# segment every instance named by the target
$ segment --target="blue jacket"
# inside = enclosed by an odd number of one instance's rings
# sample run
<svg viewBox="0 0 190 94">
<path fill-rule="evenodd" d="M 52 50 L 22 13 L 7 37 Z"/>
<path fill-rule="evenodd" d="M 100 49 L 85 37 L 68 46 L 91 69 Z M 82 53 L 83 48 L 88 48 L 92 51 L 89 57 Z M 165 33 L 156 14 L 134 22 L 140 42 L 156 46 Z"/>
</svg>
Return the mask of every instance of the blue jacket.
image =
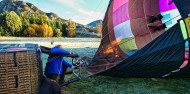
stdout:
<svg viewBox="0 0 190 94">
<path fill-rule="evenodd" d="M 49 55 L 45 70 L 45 74 L 51 74 L 49 73 L 58 74 L 62 74 L 62 71 L 64 67 L 72 67 L 72 64 L 68 63 L 64 60 L 63 61 L 63 57 L 61 56 L 59 56 Z M 71 54 L 67 51 L 63 49 L 57 47 L 53 47 L 51 50 L 51 52 L 62 54 L 68 55 Z"/>
</svg>

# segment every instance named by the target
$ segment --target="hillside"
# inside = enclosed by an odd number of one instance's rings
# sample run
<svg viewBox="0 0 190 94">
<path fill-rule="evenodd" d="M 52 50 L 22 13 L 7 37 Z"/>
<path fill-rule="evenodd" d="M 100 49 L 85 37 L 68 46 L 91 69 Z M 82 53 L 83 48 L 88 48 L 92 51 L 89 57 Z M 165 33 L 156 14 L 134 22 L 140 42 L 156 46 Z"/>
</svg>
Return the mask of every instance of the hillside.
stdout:
<svg viewBox="0 0 190 94">
<path fill-rule="evenodd" d="M 23 13 L 23 12 L 27 14 L 28 15 L 34 15 L 32 14 L 39 15 L 45 15 L 52 20 L 59 20 L 66 21 L 66 20 L 61 18 L 54 13 L 46 13 L 39 9 L 34 5 L 30 3 L 22 1 L 16 0 L 4 0 L 0 2 L 0 13 L 2 13 L 6 11 L 13 11 L 17 13 L 18 14 Z"/>
<path fill-rule="evenodd" d="M 102 20 L 97 20 L 92 22 L 88 24 L 87 25 L 87 26 L 94 27 L 96 27 L 98 25 L 102 25 L 103 20 L 102 22 Z"/>
<path fill-rule="evenodd" d="M 62 20 L 63 22 L 66 21 L 68 21 L 60 17 L 56 14 L 51 12 L 52 13 L 46 13 L 41 10 L 34 5 L 34 4 L 18 0 L 4 0 L 0 2 L 0 13 L 2 13 L 6 11 L 13 11 L 17 13 L 17 14 L 25 12 L 23 13 L 27 13 L 27 15 L 35 14 L 36 15 L 42 15 L 42 14 L 47 16 L 49 19 L 54 20 Z M 78 23 L 75 24 L 78 26 L 83 26 L 82 24 Z"/>
<path fill-rule="evenodd" d="M 62 18 L 60 18 L 57 14 L 50 12 L 52 13 L 47 13 L 41 10 L 34 5 L 34 4 L 18 0 L 2 0 L 0 3 L 0 13 L 8 12 L 13 11 L 17 14 L 19 15 L 22 14 L 26 14 L 26 16 L 31 17 L 43 15 L 47 17 L 49 21 L 53 24 L 57 24 L 53 26 L 57 26 L 57 28 L 53 28 L 54 30 L 52 31 L 55 31 L 55 29 L 59 29 L 62 30 L 61 24 L 66 22 L 69 21 Z M 87 28 L 88 27 L 79 23 L 73 22 L 75 23 L 77 28 L 76 27 L 77 31 L 81 31 L 82 28 L 82 30 L 85 29 L 89 29 Z M 101 20 L 96 20 L 98 21 L 95 21 L 89 24 L 89 26 L 93 26 L 92 27 L 97 25 L 98 24 L 102 22 Z M 88 31 L 90 30 L 87 30 L 87 34 L 85 33 L 81 33 L 85 36 L 89 36 L 89 33 L 91 36 L 91 32 Z M 62 32 L 64 31 L 60 31 Z M 57 23 L 58 22 L 60 23 Z"/>
</svg>

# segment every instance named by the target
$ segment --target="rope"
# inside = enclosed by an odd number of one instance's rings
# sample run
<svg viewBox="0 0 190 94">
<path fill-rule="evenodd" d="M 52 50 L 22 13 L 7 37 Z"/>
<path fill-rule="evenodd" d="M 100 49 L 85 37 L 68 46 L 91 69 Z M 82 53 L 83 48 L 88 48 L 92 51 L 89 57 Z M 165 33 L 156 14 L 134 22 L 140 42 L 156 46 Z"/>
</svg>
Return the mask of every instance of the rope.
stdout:
<svg viewBox="0 0 190 94">
<path fill-rule="evenodd" d="M 149 29 L 148 27 L 149 34 L 150 32 L 151 40 L 153 40 L 152 34 L 150 30 Z M 145 13 L 145 11 L 144 9 L 145 20 L 147 17 Z M 148 22 L 146 20 L 147 28 L 148 26 Z M 144 8 L 145 3 L 143 6 L 143 10 Z M 145 0 L 142 2 L 144 3 L 145 1 Z M 152 17 L 151 22 L 153 19 Z M 152 14 L 152 13 L 151 12 L 151 14 Z"/>
</svg>

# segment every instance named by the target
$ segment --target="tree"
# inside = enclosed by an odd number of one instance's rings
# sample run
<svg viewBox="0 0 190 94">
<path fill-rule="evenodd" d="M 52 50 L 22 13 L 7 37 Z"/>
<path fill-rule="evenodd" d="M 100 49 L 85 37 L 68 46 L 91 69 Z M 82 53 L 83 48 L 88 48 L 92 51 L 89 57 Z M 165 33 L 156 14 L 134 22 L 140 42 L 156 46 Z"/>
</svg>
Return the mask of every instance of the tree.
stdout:
<svg viewBox="0 0 190 94">
<path fill-rule="evenodd" d="M 51 26 L 53 30 L 56 30 L 57 26 L 56 28 L 56 22 L 54 21 L 50 21 L 49 25 L 50 24 L 49 26 Z"/>
<path fill-rule="evenodd" d="M 67 33 L 66 34 L 66 36 L 71 37 L 75 37 L 76 35 L 76 24 L 72 21 L 70 20 L 66 22 L 63 24 L 63 30 L 66 32 L 64 33 L 63 34 Z"/>
<path fill-rule="evenodd" d="M 6 15 L 8 15 L 8 12 L 6 10 L 5 12 L 0 14 L 0 22 L 1 32 L 1 36 L 11 36 L 11 34 L 10 30 L 7 29 L 6 20 Z"/>
<path fill-rule="evenodd" d="M 48 26 L 47 30 L 48 34 L 47 38 L 48 37 L 53 37 L 53 31 L 52 27 Z"/>
<path fill-rule="evenodd" d="M 2 26 L 0 26 L 0 36 L 2 36 L 4 32 L 4 30 Z"/>
<path fill-rule="evenodd" d="M 43 15 L 38 15 L 37 18 L 36 23 L 40 25 L 47 24 L 49 23 L 49 20 L 47 16 Z"/>
<path fill-rule="evenodd" d="M 7 29 L 11 31 L 11 32 L 14 37 L 15 33 L 21 32 L 20 31 L 22 28 L 22 24 L 21 20 L 17 14 L 13 11 L 12 11 L 8 13 L 5 18 L 5 24 Z"/>
<path fill-rule="evenodd" d="M 29 37 L 33 37 L 36 36 L 36 33 L 34 28 L 30 27 L 29 26 L 26 30 L 26 32 Z"/>
<path fill-rule="evenodd" d="M 52 37 L 53 36 L 53 32 L 52 27 L 47 25 L 48 24 L 39 25 L 35 24 L 31 24 L 31 26 L 30 24 L 24 32 L 25 35 L 31 37 Z"/>
<path fill-rule="evenodd" d="M 40 26 L 39 29 L 39 35 L 37 36 L 44 37 L 52 37 L 53 36 L 53 32 L 52 27 L 51 27 L 46 24 L 44 24 Z"/>
<path fill-rule="evenodd" d="M 5 25 L 5 18 L 8 13 L 6 10 L 5 12 L 0 14 L 0 25 L 3 26 Z"/>
<path fill-rule="evenodd" d="M 20 18 L 22 22 L 22 29 L 19 35 L 22 36 L 28 36 L 24 33 L 26 33 L 25 30 L 28 29 L 29 24 L 30 26 L 30 22 L 29 18 L 30 18 L 28 14 L 25 12 L 21 12 L 19 15 Z"/>
<path fill-rule="evenodd" d="M 62 37 L 62 33 L 60 29 L 56 29 L 53 34 L 54 37 Z"/>
<path fill-rule="evenodd" d="M 26 30 L 24 30 L 24 32 L 25 36 L 32 37 L 37 37 L 39 32 L 39 25 L 35 24 L 32 24 L 28 26 Z"/>
<path fill-rule="evenodd" d="M 41 25 L 46 24 L 50 25 L 50 19 L 44 14 L 31 14 L 31 15 L 29 19 L 30 23 L 32 24 L 36 24 Z"/>
<path fill-rule="evenodd" d="M 63 25 L 62 21 L 58 20 L 57 22 L 56 20 L 56 28 L 61 29 L 62 29 L 62 23 Z"/>
<path fill-rule="evenodd" d="M 28 13 L 23 12 L 19 14 L 20 16 L 20 20 L 21 18 L 22 23 L 23 27 L 22 25 L 23 28 L 27 28 L 30 24 L 29 18 L 27 14 Z"/>
<path fill-rule="evenodd" d="M 95 33 L 98 33 L 100 35 L 102 34 L 102 25 L 97 25 L 95 29 Z M 102 36 L 100 36 L 100 37 L 101 37 Z"/>
<path fill-rule="evenodd" d="M 64 22 L 62 26 L 62 36 L 67 36 L 67 26 L 68 26 L 67 22 Z"/>
<path fill-rule="evenodd" d="M 37 18 L 37 16 L 33 14 L 31 14 L 29 20 L 31 24 L 36 24 Z"/>
</svg>

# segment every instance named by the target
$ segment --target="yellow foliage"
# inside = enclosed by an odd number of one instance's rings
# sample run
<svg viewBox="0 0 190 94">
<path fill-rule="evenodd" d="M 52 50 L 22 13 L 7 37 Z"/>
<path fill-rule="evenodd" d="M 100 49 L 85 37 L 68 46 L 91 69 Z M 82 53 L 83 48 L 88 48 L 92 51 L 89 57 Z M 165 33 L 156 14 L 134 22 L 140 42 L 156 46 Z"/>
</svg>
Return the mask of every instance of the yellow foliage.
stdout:
<svg viewBox="0 0 190 94">
<path fill-rule="evenodd" d="M 27 28 L 27 29 L 29 37 L 36 36 L 36 34 L 35 29 L 34 29 L 30 27 Z"/>
<path fill-rule="evenodd" d="M 46 24 L 44 24 L 40 26 L 39 31 L 41 36 L 44 37 L 52 37 L 53 36 L 53 32 L 52 27 L 51 27 Z"/>
<path fill-rule="evenodd" d="M 53 31 L 52 27 L 49 26 L 47 30 L 48 30 L 48 37 L 52 37 L 53 35 Z"/>
<path fill-rule="evenodd" d="M 30 24 L 24 32 L 25 35 L 31 37 L 36 37 L 38 33 L 37 32 L 38 28 L 39 30 L 39 25 L 35 24 L 31 24 L 31 26 Z"/>
<path fill-rule="evenodd" d="M 30 24 L 26 30 L 25 29 L 25 34 L 26 34 L 31 37 L 35 37 L 33 36 L 40 37 L 52 37 L 53 36 L 53 32 L 52 27 L 47 25 L 48 24 L 39 25 L 35 24 L 31 24 L 31 26 Z"/>
</svg>

